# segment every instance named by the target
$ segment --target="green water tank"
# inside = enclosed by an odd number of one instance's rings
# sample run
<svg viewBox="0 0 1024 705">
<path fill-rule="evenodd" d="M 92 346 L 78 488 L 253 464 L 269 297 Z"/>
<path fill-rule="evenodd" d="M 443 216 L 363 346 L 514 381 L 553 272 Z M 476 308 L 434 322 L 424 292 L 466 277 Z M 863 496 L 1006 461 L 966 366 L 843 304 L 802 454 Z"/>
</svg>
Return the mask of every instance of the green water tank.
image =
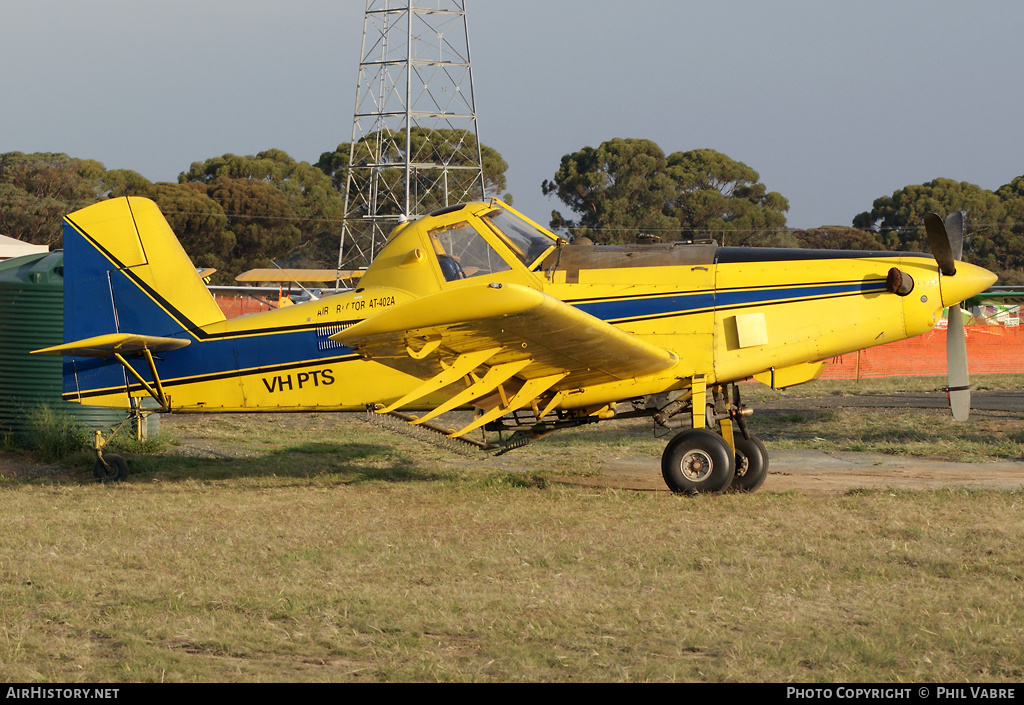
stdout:
<svg viewBox="0 0 1024 705">
<path fill-rule="evenodd" d="M 65 402 L 62 398 L 62 357 L 30 354 L 32 350 L 58 345 L 63 342 L 63 252 L 56 252 L 30 255 L 0 262 L 0 436 L 23 437 L 29 429 L 29 420 L 33 411 L 44 405 L 58 412 L 67 414 L 89 430 L 102 429 L 118 424 L 127 416 L 124 411 Z"/>
</svg>

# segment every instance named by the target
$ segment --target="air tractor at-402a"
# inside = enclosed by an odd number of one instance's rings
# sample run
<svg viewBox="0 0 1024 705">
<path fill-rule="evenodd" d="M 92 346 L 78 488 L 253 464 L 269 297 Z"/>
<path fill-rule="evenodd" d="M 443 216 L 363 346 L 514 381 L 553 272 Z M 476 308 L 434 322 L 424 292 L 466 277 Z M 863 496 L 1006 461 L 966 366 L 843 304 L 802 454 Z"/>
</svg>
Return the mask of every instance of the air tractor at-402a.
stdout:
<svg viewBox="0 0 1024 705">
<path fill-rule="evenodd" d="M 768 456 L 763 443 L 748 432 L 737 382 L 753 378 L 778 388 L 815 379 L 828 358 L 925 333 L 936 325 L 943 312 L 992 285 L 995 275 L 961 261 L 962 214 L 925 218 L 932 254 L 718 247 L 714 244 L 656 244 L 618 247 L 566 242 L 500 201 L 465 203 L 398 226 L 353 290 L 275 310 L 226 319 L 153 201 L 128 197 L 100 202 L 65 217 L 65 343 L 35 352 L 64 356 L 64 398 L 85 404 L 139 410 L 143 401 L 165 412 L 363 412 L 438 431 L 484 451 L 504 452 L 561 429 L 618 418 L 650 417 L 655 425 L 679 430 L 667 443 L 660 466 L 668 487 L 680 493 L 756 490 L 767 476 Z M 962 317 L 951 314 L 948 332 L 951 405 L 957 419 L 966 419 L 970 404 Z M 104 453 L 98 440 L 95 473 L 100 480 L 119 479 L 128 472 L 124 460 Z M 458 429 L 435 426 L 437 416 L 457 410 L 473 410 Z"/>
</svg>

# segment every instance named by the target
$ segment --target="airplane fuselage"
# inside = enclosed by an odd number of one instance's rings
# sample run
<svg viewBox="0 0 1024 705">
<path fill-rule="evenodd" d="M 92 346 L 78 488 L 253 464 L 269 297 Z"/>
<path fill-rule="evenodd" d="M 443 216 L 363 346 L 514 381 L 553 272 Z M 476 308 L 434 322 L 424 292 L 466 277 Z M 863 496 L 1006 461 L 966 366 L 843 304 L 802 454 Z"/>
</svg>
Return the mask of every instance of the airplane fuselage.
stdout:
<svg viewBox="0 0 1024 705">
<path fill-rule="evenodd" d="M 447 284 L 451 286 L 511 281 L 531 287 L 677 355 L 677 365 L 658 374 L 569 390 L 563 408 L 597 406 L 679 388 L 685 380 L 704 373 L 709 383 L 735 381 L 774 370 L 781 371 L 926 332 L 941 316 L 943 306 L 935 261 L 920 255 L 717 247 L 705 244 L 602 249 L 586 245 L 565 245 L 561 262 L 535 271 L 506 271 Z M 357 411 L 371 404 L 388 405 L 420 382 L 416 377 L 367 359 L 329 337 L 357 323 L 414 299 L 417 293 L 390 287 L 369 287 L 272 311 L 221 321 L 187 333 L 195 343 L 161 355 L 158 365 L 171 410 L 178 412 L 225 411 Z M 91 404 L 126 407 L 124 381 L 109 387 L 66 389 L 66 397 Z M 887 273 L 894 267 L 911 275 L 916 285 L 909 296 L 886 292 Z M 90 387 L 90 368 L 121 376 L 120 366 L 80 360 L 74 379 Z M 436 398 L 427 396 L 411 408 L 432 408 Z M 146 395 L 140 385 L 133 385 L 134 396 Z M 684 264 L 671 262 L 682 257 L 694 261 Z"/>
</svg>

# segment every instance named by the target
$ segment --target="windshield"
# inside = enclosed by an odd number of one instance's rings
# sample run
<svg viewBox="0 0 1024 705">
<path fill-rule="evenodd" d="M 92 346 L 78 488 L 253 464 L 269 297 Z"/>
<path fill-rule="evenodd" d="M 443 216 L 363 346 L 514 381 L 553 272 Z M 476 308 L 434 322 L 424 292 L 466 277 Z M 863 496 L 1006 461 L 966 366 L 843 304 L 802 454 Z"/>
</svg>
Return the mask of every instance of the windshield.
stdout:
<svg viewBox="0 0 1024 705">
<path fill-rule="evenodd" d="M 528 267 L 532 264 L 551 247 L 557 242 L 549 235 L 523 219 L 513 214 L 503 210 L 496 210 L 484 216 L 484 220 L 491 224 L 516 256 Z"/>
</svg>

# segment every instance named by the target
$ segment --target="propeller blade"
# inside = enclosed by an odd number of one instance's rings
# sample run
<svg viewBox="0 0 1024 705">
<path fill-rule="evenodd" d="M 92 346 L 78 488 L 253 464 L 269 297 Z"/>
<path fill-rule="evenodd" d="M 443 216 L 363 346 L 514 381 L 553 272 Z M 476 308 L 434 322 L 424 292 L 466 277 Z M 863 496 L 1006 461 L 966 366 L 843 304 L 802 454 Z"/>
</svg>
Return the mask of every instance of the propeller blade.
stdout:
<svg viewBox="0 0 1024 705">
<path fill-rule="evenodd" d="M 967 361 L 966 338 L 961 310 L 959 305 L 949 306 L 946 347 L 947 351 L 947 367 L 949 378 L 947 394 L 954 419 L 960 422 L 965 422 L 968 418 L 970 413 L 971 397 Z"/>
<path fill-rule="evenodd" d="M 958 261 L 962 260 L 964 233 L 964 211 L 955 211 L 947 215 L 944 222 L 944 226 L 954 260 Z"/>
<path fill-rule="evenodd" d="M 954 254 L 953 243 L 952 243 L 941 218 L 936 213 L 930 213 L 924 216 L 925 225 L 931 251 L 936 260 L 943 275 L 950 276 L 956 273 L 955 262 L 957 258 Z M 961 226 L 959 248 L 962 253 L 962 228 Z"/>
</svg>

